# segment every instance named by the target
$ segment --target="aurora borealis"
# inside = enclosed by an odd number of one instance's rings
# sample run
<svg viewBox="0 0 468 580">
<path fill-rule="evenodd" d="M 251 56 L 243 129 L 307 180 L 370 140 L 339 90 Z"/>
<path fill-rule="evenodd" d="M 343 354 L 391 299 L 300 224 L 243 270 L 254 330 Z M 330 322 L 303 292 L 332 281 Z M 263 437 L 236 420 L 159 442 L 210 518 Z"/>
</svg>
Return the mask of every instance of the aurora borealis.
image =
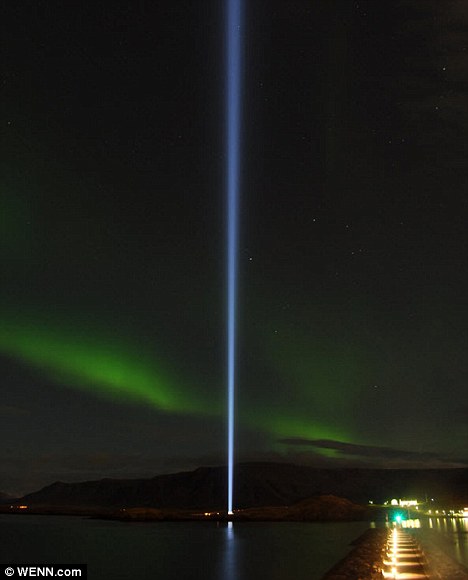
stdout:
<svg viewBox="0 0 468 580">
<path fill-rule="evenodd" d="M 133 401 L 153 406 L 163 411 L 196 412 L 201 410 L 209 414 L 210 404 L 192 401 L 188 393 L 182 393 L 155 365 L 153 356 L 143 356 L 128 345 L 117 344 L 111 340 L 101 340 L 94 330 L 85 336 L 76 325 L 71 328 L 52 328 L 49 322 L 43 326 L 33 321 L 26 323 L 15 319 L 14 323 L 9 323 L 3 318 L 2 334 L 0 338 L 0 348 L 3 353 L 38 368 L 57 384 L 91 391 L 98 395 L 108 396 L 117 401 Z"/>
<path fill-rule="evenodd" d="M 82 5 L 71 10 L 56 2 L 39 3 L 30 11 L 11 3 L 2 22 L 2 143 L 0 195 L 0 328 L 2 464 L 9 466 L 0 480 L 0 491 L 26 492 L 56 480 L 74 481 L 104 477 L 146 476 L 226 462 L 225 99 L 224 13 L 219 2 L 198 3 L 182 0 L 144 5 L 116 1 L 101 9 Z M 236 442 L 239 459 L 292 461 L 322 466 L 466 466 L 466 190 L 466 91 L 463 79 L 468 57 L 464 45 L 467 11 L 456 1 L 427 6 L 412 0 L 403 3 L 274 1 L 248 2 L 245 7 L 245 72 L 243 80 L 242 195 L 239 218 L 237 423 Z"/>
</svg>

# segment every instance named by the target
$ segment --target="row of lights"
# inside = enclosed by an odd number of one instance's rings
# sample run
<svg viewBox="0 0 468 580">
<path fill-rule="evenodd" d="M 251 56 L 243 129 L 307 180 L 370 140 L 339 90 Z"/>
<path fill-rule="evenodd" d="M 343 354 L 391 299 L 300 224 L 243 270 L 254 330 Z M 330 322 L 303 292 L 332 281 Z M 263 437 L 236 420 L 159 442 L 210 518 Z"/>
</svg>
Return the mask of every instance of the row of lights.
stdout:
<svg viewBox="0 0 468 580">
<path fill-rule="evenodd" d="M 391 575 L 390 577 L 395 579 L 398 578 L 397 564 L 398 546 L 398 533 L 396 528 L 394 528 L 392 534 L 392 538 L 390 554 L 391 558 Z"/>
</svg>

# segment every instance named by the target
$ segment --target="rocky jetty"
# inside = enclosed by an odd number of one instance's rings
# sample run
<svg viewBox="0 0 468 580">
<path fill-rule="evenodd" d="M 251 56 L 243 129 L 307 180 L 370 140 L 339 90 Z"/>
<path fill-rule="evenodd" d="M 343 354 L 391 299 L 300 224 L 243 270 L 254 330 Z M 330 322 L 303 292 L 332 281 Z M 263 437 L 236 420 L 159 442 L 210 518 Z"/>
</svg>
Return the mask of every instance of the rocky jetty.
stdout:
<svg viewBox="0 0 468 580">
<path fill-rule="evenodd" d="M 322 580 L 382 580 L 386 567 L 385 563 L 389 537 L 391 531 L 385 528 L 368 530 L 353 543 L 354 547 L 349 554 L 324 575 Z M 412 530 L 404 532 L 408 535 L 412 535 L 422 550 L 421 561 L 425 575 L 431 580 L 468 580 L 468 570 L 454 559 L 449 556 L 446 550 L 441 544 L 441 536 L 436 531 L 432 534 L 424 530 Z M 401 577 L 405 577 L 402 572 Z"/>
</svg>

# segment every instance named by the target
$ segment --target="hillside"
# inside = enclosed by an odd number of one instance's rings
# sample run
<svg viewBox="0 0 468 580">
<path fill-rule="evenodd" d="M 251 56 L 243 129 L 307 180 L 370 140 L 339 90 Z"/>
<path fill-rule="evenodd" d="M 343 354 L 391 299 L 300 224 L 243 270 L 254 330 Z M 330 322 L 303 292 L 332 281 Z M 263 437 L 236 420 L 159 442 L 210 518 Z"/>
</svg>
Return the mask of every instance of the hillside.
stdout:
<svg viewBox="0 0 468 580">
<path fill-rule="evenodd" d="M 0 492 L 0 505 L 2 504 L 6 504 L 14 501 L 15 499 L 14 497 L 9 494 L 2 492 Z"/>
<path fill-rule="evenodd" d="M 319 495 L 334 495 L 360 503 L 367 503 L 370 499 L 376 502 L 395 497 L 433 497 L 442 501 L 467 501 L 468 469 L 422 470 L 317 469 L 305 466 L 271 463 L 246 463 L 236 466 L 235 502 L 238 507 L 246 508 L 291 505 L 307 498 Z M 24 496 L 20 501 L 28 505 L 126 507 L 134 506 L 167 509 L 224 509 L 226 493 L 226 467 L 201 467 L 193 471 L 159 476 L 148 479 L 107 479 L 76 483 L 57 482 L 38 491 Z"/>
</svg>

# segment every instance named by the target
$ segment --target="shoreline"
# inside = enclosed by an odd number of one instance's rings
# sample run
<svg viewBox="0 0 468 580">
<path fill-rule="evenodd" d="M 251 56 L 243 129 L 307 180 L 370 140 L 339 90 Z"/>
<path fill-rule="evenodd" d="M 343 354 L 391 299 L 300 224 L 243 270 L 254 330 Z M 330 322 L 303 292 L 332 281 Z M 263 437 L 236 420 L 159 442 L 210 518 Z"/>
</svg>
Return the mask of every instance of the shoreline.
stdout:
<svg viewBox="0 0 468 580">
<path fill-rule="evenodd" d="M 145 506 L 125 507 L 107 507 L 39 504 L 33 505 L 6 505 L 0 507 L 0 513 L 48 515 L 78 515 L 110 520 L 131 521 L 217 521 L 221 522 L 254 521 L 316 521 L 320 522 L 331 521 L 372 521 L 368 508 L 345 499 L 329 495 L 324 495 L 304 500 L 293 505 L 254 507 L 235 510 L 233 514 L 227 514 L 224 508 L 196 508 L 188 509 L 166 508 L 158 508 Z"/>
<path fill-rule="evenodd" d="M 332 567 L 322 578 L 322 580 L 382 580 L 383 557 L 385 546 L 388 536 L 388 529 L 384 528 L 369 528 L 360 536 L 350 543 L 353 547 L 349 553 Z"/>
<path fill-rule="evenodd" d="M 192 522 L 242 523 L 242 522 L 287 523 L 299 522 L 308 523 L 343 523 L 369 521 L 369 518 L 363 518 L 297 517 L 293 516 L 287 517 L 271 514 L 247 514 L 241 513 L 229 515 L 220 513 L 208 514 L 200 513 L 159 510 L 152 508 L 134 509 L 106 512 L 96 511 L 92 509 L 70 509 L 32 508 L 25 511 L 0 510 L 0 515 L 25 516 L 65 516 L 110 521 L 117 521 L 125 523 Z"/>
</svg>

